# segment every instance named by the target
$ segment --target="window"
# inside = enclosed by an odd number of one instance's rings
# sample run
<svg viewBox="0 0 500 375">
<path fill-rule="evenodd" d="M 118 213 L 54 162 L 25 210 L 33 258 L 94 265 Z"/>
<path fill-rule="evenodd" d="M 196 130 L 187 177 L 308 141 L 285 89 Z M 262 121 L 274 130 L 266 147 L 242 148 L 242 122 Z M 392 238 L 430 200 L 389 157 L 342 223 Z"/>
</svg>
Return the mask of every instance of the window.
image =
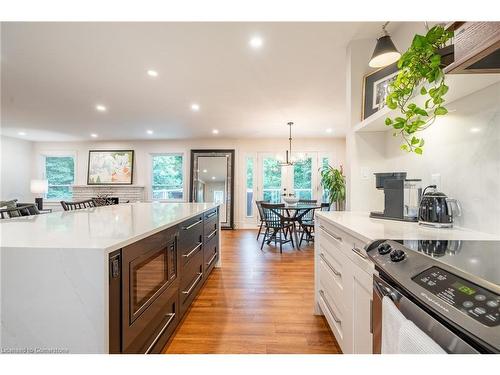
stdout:
<svg viewBox="0 0 500 375">
<path fill-rule="evenodd" d="M 303 163 L 295 164 L 293 167 L 293 186 L 295 197 L 299 199 L 310 200 L 312 199 L 312 158 L 308 156 Z"/>
<path fill-rule="evenodd" d="M 48 191 L 45 197 L 49 200 L 68 200 L 72 199 L 72 186 L 75 180 L 75 164 L 73 156 L 45 156 L 44 169 L 44 175 L 48 182 Z"/>
<path fill-rule="evenodd" d="M 277 159 L 273 157 L 265 157 L 263 160 L 263 182 L 262 186 L 263 196 L 263 200 L 269 201 L 272 203 L 279 203 L 281 200 L 282 172 L 282 168 L 279 163 Z"/>
<path fill-rule="evenodd" d="M 247 157 L 246 160 L 246 217 L 253 217 L 253 211 L 254 203 L 253 205 L 254 197 L 254 157 Z"/>
<path fill-rule="evenodd" d="M 322 187 L 322 202 L 325 203 L 329 203 L 329 194 L 327 190 Z M 321 166 L 322 164 L 322 169 L 329 166 L 329 159 L 328 157 L 324 157 L 323 156 Z"/>
<path fill-rule="evenodd" d="M 184 181 L 183 160 L 183 156 L 179 154 L 158 154 L 152 156 L 152 198 L 156 200 L 183 200 L 184 194 Z"/>
<path fill-rule="evenodd" d="M 213 193 L 213 202 L 219 204 L 223 204 L 224 202 L 224 191 L 220 191 L 216 190 Z"/>
</svg>

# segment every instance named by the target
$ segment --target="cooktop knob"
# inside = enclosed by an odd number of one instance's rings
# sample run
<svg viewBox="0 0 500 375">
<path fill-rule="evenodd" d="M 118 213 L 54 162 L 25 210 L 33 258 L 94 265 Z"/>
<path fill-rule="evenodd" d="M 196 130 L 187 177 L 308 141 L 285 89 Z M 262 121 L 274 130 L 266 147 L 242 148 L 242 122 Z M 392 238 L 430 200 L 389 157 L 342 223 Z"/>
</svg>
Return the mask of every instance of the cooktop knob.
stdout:
<svg viewBox="0 0 500 375">
<path fill-rule="evenodd" d="M 391 261 L 395 262 L 399 262 L 405 259 L 406 255 L 406 253 L 402 250 L 398 249 L 396 250 L 395 250 L 390 253 L 390 257 Z"/>
<path fill-rule="evenodd" d="M 391 245 L 387 243 L 384 243 L 378 246 L 378 250 L 379 254 L 384 255 L 390 252 L 391 252 L 392 248 Z"/>
</svg>

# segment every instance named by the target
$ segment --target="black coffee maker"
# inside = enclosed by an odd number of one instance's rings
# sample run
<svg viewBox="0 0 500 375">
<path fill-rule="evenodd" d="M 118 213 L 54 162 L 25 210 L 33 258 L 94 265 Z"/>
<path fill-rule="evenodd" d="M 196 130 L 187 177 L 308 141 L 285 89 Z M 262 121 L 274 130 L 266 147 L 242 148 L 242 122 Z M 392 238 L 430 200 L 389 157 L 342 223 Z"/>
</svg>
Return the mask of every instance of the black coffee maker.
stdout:
<svg viewBox="0 0 500 375">
<path fill-rule="evenodd" d="M 436 185 L 429 185 L 424 190 L 419 209 L 418 220 L 419 224 L 424 225 L 441 228 L 449 228 L 453 226 L 454 216 L 461 216 L 461 212 L 462 212 L 460 204 L 456 199 L 449 198 L 443 193 L 436 191 Z M 431 190 L 427 192 L 428 188 Z"/>
</svg>

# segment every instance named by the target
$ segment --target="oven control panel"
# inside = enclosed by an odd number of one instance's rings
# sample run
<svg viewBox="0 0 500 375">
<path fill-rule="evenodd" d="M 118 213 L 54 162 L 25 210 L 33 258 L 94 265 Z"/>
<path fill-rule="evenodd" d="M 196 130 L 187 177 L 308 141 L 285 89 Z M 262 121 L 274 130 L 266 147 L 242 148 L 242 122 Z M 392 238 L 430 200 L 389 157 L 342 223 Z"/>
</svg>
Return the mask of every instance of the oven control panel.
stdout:
<svg viewBox="0 0 500 375">
<path fill-rule="evenodd" d="M 485 325 L 491 327 L 496 326 L 500 324 L 500 296 L 459 277 L 434 265 L 411 279 L 431 293 L 447 303 L 460 310 L 465 314 Z"/>
</svg>

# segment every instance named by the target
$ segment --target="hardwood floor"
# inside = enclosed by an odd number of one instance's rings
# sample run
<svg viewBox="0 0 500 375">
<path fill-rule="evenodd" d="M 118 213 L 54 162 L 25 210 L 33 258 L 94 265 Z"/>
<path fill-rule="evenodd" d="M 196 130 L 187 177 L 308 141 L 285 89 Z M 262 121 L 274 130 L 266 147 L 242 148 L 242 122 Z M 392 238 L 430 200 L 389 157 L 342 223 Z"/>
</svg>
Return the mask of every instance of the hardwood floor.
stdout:
<svg viewBox="0 0 500 375">
<path fill-rule="evenodd" d="M 288 243 L 280 256 L 279 249 L 272 246 L 265 246 L 262 253 L 255 238 L 257 232 L 252 230 L 236 230 L 234 231 L 222 231 L 222 268 L 214 269 L 173 338 L 164 350 L 165 353 L 229 353 L 233 354 L 258 353 L 340 353 L 339 348 L 323 317 L 313 315 L 314 262 L 313 257 L 313 246 L 305 246 L 299 251 L 293 250 Z"/>
</svg>

